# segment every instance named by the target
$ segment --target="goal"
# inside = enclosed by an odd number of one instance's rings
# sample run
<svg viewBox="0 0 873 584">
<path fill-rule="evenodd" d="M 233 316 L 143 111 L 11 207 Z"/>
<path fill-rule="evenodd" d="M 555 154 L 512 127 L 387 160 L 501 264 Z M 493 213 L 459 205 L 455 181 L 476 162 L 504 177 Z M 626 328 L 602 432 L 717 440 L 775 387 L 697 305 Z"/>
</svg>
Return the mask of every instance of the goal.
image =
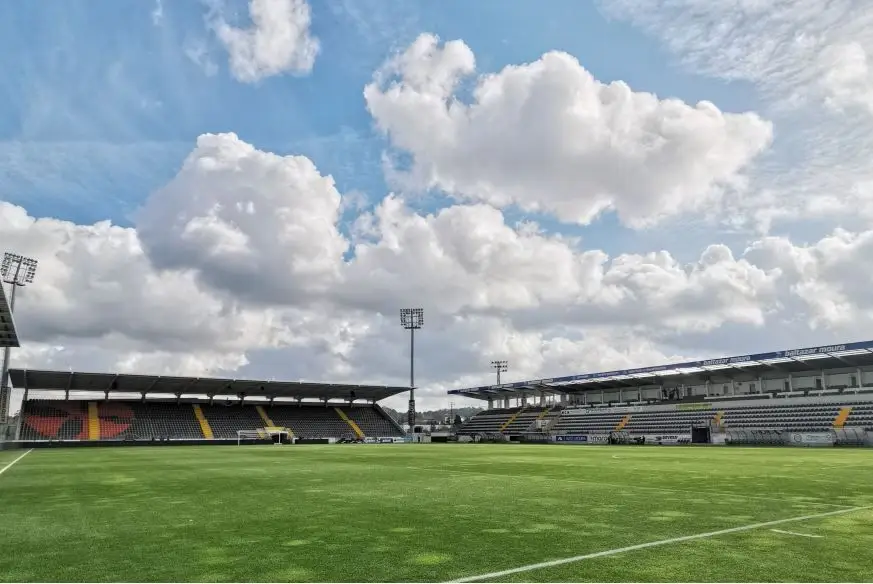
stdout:
<svg viewBox="0 0 873 584">
<path fill-rule="evenodd" d="M 256 443 L 271 438 L 274 444 L 291 444 L 291 435 L 287 430 L 276 428 L 271 428 L 267 429 L 237 430 L 237 445 Z"/>
</svg>

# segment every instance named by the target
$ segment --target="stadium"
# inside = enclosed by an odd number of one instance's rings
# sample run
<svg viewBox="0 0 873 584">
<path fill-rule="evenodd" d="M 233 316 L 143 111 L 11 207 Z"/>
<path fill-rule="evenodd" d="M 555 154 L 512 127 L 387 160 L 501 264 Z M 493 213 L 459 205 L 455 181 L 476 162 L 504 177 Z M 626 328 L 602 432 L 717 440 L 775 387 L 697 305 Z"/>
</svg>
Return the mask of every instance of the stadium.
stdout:
<svg viewBox="0 0 873 584">
<path fill-rule="evenodd" d="M 4 348 L 0 482 L 4 549 L 0 571 L 8 581 L 812 581 L 863 581 L 873 572 L 873 457 L 873 341 L 859 342 L 454 390 L 449 395 L 477 399 L 488 406 L 446 436 L 412 425 L 407 433 L 378 403 L 415 387 L 377 386 L 8 369 L 10 350 L 21 345 L 13 314 L 16 290 L 31 282 L 36 263 L 8 253 L 3 276 L 11 286 L 11 299 L 0 286 L 0 340 Z M 24 392 L 20 415 L 9 418 L 11 387 Z M 410 420 L 414 420 L 414 397 L 410 394 Z"/>
</svg>

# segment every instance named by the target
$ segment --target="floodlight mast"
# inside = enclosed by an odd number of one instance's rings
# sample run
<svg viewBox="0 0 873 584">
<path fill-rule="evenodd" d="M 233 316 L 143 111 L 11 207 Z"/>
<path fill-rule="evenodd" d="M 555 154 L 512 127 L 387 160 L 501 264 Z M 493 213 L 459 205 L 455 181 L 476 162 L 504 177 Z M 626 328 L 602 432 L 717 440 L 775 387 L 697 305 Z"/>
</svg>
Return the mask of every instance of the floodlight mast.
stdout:
<svg viewBox="0 0 873 584">
<path fill-rule="evenodd" d="M 3 257 L 0 267 L 0 277 L 4 283 L 11 285 L 11 291 L 9 303 L 10 313 L 14 312 L 17 287 L 23 287 L 33 282 L 38 264 L 37 260 L 12 253 L 6 252 Z M 0 392 L 6 392 L 10 390 L 8 382 L 8 375 L 10 355 L 10 347 L 6 346 L 4 350 L 2 369 L 0 373 Z"/>
<path fill-rule="evenodd" d="M 508 369 L 508 360 L 491 360 L 491 367 L 496 370 L 496 384 L 499 385 L 501 384 L 501 372 L 506 372 Z"/>
<path fill-rule="evenodd" d="M 414 377 L 414 331 L 423 327 L 423 308 L 404 308 L 400 310 L 400 321 L 403 328 L 410 331 L 410 389 L 407 418 L 410 429 L 412 432 L 415 422 L 415 401 L 414 392 L 415 388 Z"/>
</svg>

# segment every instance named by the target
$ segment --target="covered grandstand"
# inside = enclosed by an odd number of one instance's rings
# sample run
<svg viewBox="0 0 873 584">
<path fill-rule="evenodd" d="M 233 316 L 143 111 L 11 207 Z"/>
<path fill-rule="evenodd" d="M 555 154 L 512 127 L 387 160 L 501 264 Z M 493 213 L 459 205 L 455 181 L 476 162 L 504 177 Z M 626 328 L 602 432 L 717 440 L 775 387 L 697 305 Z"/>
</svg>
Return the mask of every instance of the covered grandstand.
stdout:
<svg viewBox="0 0 873 584">
<path fill-rule="evenodd" d="M 267 440 L 270 434 L 283 432 L 298 441 L 363 440 L 369 438 L 400 438 L 405 434 L 401 426 L 378 405 L 378 401 L 409 390 L 405 387 L 297 382 L 71 372 L 11 369 L 10 375 L 13 385 L 25 393 L 16 439 L 25 442 L 142 442 L 167 441 L 216 443 L 221 442 L 238 442 L 241 434 L 255 435 Z"/>
<path fill-rule="evenodd" d="M 684 442 L 690 441 L 694 428 L 705 429 L 705 435 L 717 434 L 727 442 L 755 442 L 753 435 L 772 442 L 774 438 L 760 432 L 801 433 L 808 438 L 814 434 L 832 434 L 837 442 L 848 432 L 857 443 L 866 440 L 865 433 L 873 433 L 873 341 L 858 342 L 688 362 L 676 364 L 536 380 L 450 391 L 449 395 L 461 395 L 487 401 L 490 408 L 468 420 L 458 432 L 462 435 L 499 436 L 546 434 L 553 436 L 597 436 L 599 441 L 615 433 Z"/>
</svg>

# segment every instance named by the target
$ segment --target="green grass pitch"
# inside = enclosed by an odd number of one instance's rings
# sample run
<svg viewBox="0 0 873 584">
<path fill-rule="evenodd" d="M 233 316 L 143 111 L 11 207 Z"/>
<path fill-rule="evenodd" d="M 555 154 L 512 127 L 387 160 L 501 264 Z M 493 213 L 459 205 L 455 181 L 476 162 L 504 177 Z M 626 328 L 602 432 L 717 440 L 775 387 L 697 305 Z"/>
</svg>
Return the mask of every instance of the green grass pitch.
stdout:
<svg viewBox="0 0 873 584">
<path fill-rule="evenodd" d="M 7 581 L 448 581 L 559 559 L 786 518 L 820 514 L 851 507 L 873 506 L 873 454 L 869 450 L 481 445 L 336 445 L 316 446 L 83 448 L 32 451 L 0 476 L 0 578 Z M 503 576 L 507 581 L 866 581 L 873 577 L 873 508 L 848 513 L 651 547 Z M 0 452 L 0 469 L 21 454 L 21 450 Z"/>
</svg>

